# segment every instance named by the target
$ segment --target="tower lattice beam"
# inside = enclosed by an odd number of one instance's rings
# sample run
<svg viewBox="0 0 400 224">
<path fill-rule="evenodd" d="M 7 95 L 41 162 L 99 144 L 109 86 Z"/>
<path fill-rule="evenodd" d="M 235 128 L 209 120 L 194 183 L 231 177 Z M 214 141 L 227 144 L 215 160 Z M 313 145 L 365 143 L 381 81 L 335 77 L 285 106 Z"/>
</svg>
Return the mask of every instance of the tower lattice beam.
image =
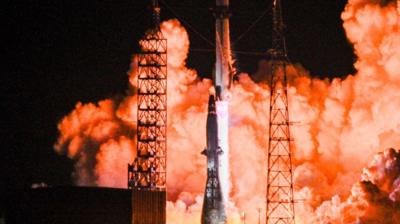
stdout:
<svg viewBox="0 0 400 224">
<path fill-rule="evenodd" d="M 291 147 L 290 124 L 288 108 L 287 81 L 286 70 L 288 63 L 284 33 L 284 24 L 282 19 L 281 0 L 274 0 L 273 5 L 273 20 L 272 43 L 272 47 L 269 51 L 271 59 L 270 100 L 269 141 L 267 156 L 268 156 L 267 181 L 266 210 L 266 224 L 295 224 L 295 218 L 293 192 L 292 153 Z"/>
<path fill-rule="evenodd" d="M 145 37 L 140 41 L 141 51 L 138 55 L 138 86 L 137 95 L 138 99 L 137 116 L 137 155 L 132 165 L 128 165 L 128 187 L 139 190 L 165 191 L 166 187 L 167 131 L 167 41 L 163 36 L 159 28 L 160 18 L 159 14 L 160 10 L 157 0 L 153 0 L 153 17 L 154 27 L 150 32 L 146 33 Z"/>
</svg>

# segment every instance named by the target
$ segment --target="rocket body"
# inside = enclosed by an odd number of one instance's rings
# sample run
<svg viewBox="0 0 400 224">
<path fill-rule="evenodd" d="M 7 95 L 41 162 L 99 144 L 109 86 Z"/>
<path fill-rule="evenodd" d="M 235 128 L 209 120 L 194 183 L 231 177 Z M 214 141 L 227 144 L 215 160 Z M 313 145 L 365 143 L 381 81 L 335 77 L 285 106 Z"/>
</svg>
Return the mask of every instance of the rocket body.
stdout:
<svg viewBox="0 0 400 224">
<path fill-rule="evenodd" d="M 220 169 L 220 157 L 223 152 L 222 151 L 219 145 L 218 132 L 218 125 L 215 99 L 213 95 L 210 95 L 209 100 L 206 132 L 207 136 L 207 148 L 202 152 L 207 158 L 207 178 L 204 197 L 201 220 L 202 224 L 226 224 L 226 216 L 224 202 L 222 193 L 221 188 L 219 171 Z"/>
<path fill-rule="evenodd" d="M 229 25 L 229 0 L 216 0 L 216 7 L 214 13 L 216 19 L 215 23 L 216 33 L 216 53 L 215 72 L 213 77 L 213 81 L 215 90 L 215 97 L 210 95 L 208 107 L 207 126 L 207 148 L 201 153 L 207 156 L 207 180 L 205 190 L 201 219 L 201 224 L 226 224 L 226 217 L 225 206 L 229 201 L 229 191 L 230 187 L 229 174 L 229 90 L 232 84 L 233 73 L 230 42 Z"/>
</svg>

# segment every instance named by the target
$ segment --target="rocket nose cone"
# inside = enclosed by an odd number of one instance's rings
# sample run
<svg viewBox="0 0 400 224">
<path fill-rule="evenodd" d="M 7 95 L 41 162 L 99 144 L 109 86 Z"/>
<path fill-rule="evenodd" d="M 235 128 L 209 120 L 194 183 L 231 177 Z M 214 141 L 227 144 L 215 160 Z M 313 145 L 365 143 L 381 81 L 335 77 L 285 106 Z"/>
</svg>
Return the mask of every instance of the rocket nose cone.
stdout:
<svg viewBox="0 0 400 224">
<path fill-rule="evenodd" d="M 213 112 L 217 111 L 215 109 L 215 99 L 214 95 L 210 95 L 209 97 L 208 108 L 208 112 Z"/>
</svg>

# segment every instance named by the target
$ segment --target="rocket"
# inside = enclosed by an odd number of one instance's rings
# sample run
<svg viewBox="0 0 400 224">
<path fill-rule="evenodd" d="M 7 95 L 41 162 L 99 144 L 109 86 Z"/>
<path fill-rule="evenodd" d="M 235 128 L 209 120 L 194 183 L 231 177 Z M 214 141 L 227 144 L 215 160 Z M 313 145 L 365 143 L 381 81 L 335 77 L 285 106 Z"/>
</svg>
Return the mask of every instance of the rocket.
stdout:
<svg viewBox="0 0 400 224">
<path fill-rule="evenodd" d="M 218 126 L 216 108 L 216 104 L 214 96 L 210 94 L 208 105 L 208 111 L 206 128 L 207 144 L 206 149 L 201 153 L 207 157 L 207 178 L 205 190 L 204 199 L 202 210 L 201 221 L 202 224 L 226 224 L 226 217 L 223 197 L 221 189 L 219 170 L 220 168 L 220 157 L 223 152 L 222 151 L 219 145 L 218 132 Z"/>
<path fill-rule="evenodd" d="M 215 96 L 210 94 L 208 106 L 207 127 L 207 148 L 202 152 L 207 158 L 207 180 L 205 190 L 201 219 L 202 224 L 226 224 L 225 204 L 229 203 L 229 191 L 230 187 L 229 174 L 229 90 L 232 84 L 234 70 L 232 66 L 232 62 L 230 42 L 229 23 L 230 12 L 229 9 L 229 0 L 216 0 L 216 7 L 214 10 L 216 34 L 215 32 L 216 50 L 215 72 L 213 75 L 213 81 L 215 92 Z"/>
</svg>

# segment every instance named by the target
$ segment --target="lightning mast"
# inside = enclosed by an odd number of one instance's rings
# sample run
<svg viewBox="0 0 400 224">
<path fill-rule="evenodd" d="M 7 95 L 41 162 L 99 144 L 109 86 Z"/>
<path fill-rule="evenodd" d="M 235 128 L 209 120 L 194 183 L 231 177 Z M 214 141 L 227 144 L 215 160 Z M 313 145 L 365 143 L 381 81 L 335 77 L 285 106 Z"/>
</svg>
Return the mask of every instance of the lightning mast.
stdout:
<svg viewBox="0 0 400 224">
<path fill-rule="evenodd" d="M 157 191 L 166 192 L 166 165 L 167 143 L 167 42 L 160 30 L 160 8 L 157 0 L 152 0 L 153 18 L 154 25 L 153 29 L 146 33 L 143 39 L 140 41 L 141 51 L 138 55 L 138 88 L 137 93 L 138 97 L 137 118 L 137 155 L 132 165 L 128 165 L 128 187 L 137 190 Z"/>
<path fill-rule="evenodd" d="M 295 218 L 293 192 L 293 180 L 290 136 L 287 88 L 287 77 L 286 70 L 288 63 L 284 33 L 284 25 L 282 17 L 281 0 L 273 0 L 273 19 L 272 42 L 272 47 L 269 51 L 271 59 L 270 100 L 269 143 L 268 148 L 267 188 L 266 201 L 266 224 L 295 224 Z"/>
</svg>

